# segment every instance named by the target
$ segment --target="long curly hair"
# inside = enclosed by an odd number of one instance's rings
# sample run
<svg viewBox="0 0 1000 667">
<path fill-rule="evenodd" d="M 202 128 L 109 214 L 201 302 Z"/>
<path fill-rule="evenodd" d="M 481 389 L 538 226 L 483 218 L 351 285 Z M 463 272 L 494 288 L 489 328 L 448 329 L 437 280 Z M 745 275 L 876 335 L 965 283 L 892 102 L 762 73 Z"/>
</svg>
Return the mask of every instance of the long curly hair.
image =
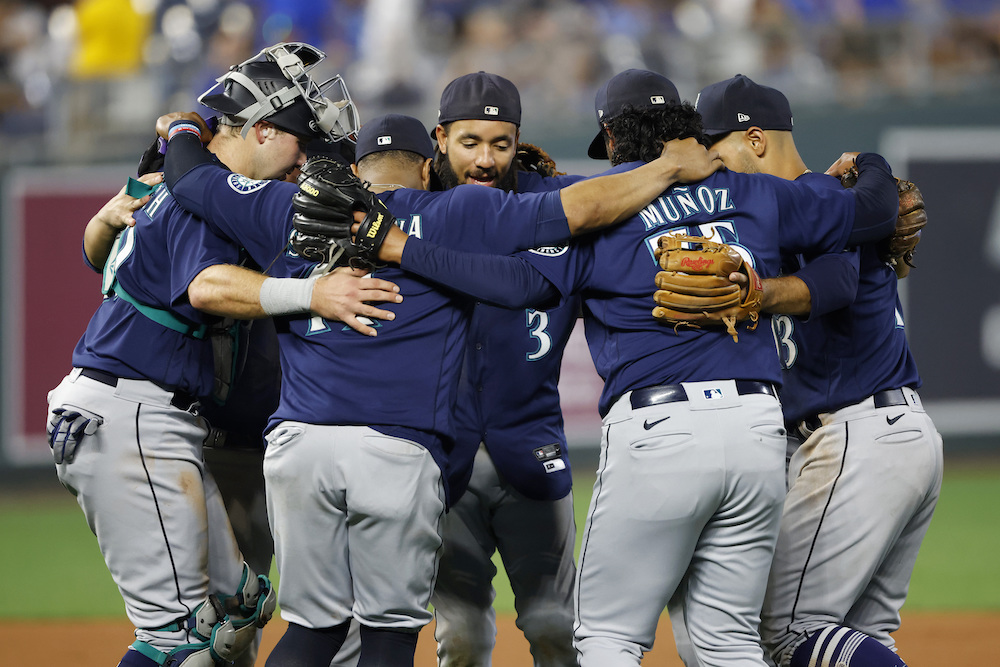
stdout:
<svg viewBox="0 0 1000 667">
<path fill-rule="evenodd" d="M 639 109 L 627 104 L 621 113 L 605 123 L 605 130 L 613 139 L 612 153 L 610 157 L 612 166 L 632 161 L 649 162 L 659 157 L 663 149 L 662 142 L 680 138 L 694 137 L 706 147 L 711 146 L 704 134 L 701 117 L 691 104 L 685 102 L 680 104 L 669 105 L 661 109 Z"/>
</svg>

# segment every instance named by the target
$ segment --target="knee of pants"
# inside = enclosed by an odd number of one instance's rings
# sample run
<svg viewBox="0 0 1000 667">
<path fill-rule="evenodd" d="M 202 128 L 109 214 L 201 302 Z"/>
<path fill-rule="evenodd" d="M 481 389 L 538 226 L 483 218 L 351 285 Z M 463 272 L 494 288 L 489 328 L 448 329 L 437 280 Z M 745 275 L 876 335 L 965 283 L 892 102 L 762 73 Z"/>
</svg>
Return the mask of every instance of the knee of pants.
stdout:
<svg viewBox="0 0 1000 667">
<path fill-rule="evenodd" d="M 451 634 L 436 637 L 438 641 L 437 655 L 439 667 L 473 667 L 490 664 L 490 659 L 495 642 L 495 634 L 491 633 L 487 635 L 477 634 Z"/>
<path fill-rule="evenodd" d="M 551 607 L 535 610 L 528 614 L 519 614 L 516 623 L 531 646 L 532 652 L 537 658 L 539 653 L 550 656 L 567 655 L 573 656 L 575 663 L 575 651 L 573 647 L 573 630 L 574 616 L 571 608 Z"/>
<path fill-rule="evenodd" d="M 576 638 L 575 647 L 579 654 L 579 666 L 584 667 L 607 667 L 607 665 L 632 665 L 639 666 L 643 653 L 643 648 L 638 644 L 624 640 L 595 636 L 584 638 Z"/>
</svg>

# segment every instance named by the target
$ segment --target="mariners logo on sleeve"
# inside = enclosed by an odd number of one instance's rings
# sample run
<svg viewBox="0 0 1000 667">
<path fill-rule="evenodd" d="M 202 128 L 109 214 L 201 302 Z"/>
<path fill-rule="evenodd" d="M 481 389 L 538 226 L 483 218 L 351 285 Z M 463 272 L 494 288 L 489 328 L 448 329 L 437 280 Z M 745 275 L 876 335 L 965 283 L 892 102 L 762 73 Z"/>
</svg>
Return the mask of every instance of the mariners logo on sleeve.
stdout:
<svg viewBox="0 0 1000 667">
<path fill-rule="evenodd" d="M 230 174 L 227 180 L 230 187 L 239 194 L 248 194 L 256 191 L 264 187 L 270 181 L 262 180 L 255 180 L 239 174 Z"/>
<path fill-rule="evenodd" d="M 529 252 L 539 255 L 553 257 L 559 256 L 565 254 L 568 250 L 568 246 L 544 246 L 538 248 L 530 249 Z"/>
</svg>

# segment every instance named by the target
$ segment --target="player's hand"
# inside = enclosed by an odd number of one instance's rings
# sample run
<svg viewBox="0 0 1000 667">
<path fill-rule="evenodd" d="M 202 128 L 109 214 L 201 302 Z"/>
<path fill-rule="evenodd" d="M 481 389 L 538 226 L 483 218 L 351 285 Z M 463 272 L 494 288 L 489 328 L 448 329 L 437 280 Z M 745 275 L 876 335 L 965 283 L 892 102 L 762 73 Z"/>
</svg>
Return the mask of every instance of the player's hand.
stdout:
<svg viewBox="0 0 1000 667">
<path fill-rule="evenodd" d="M 346 267 L 340 267 L 316 280 L 312 295 L 310 310 L 325 319 L 341 321 L 360 333 L 375 337 L 378 331 L 360 318 L 371 318 L 391 321 L 396 317 L 393 312 L 373 306 L 368 302 L 385 302 L 400 303 L 403 299 L 396 284 L 385 280 L 373 278 L 367 270 Z"/>
<path fill-rule="evenodd" d="M 126 193 L 127 184 L 94 215 L 93 221 L 105 225 L 116 232 L 126 227 L 135 225 L 134 213 L 147 203 L 151 199 L 151 194 L 137 199 Z M 146 185 L 155 186 L 163 181 L 163 172 L 145 174 L 137 179 Z"/>
<path fill-rule="evenodd" d="M 72 406 L 62 406 L 52 410 L 46 430 L 49 444 L 56 464 L 71 463 L 74 459 L 79 445 L 85 435 L 93 435 L 103 422 L 103 418 L 89 411 Z"/>
<path fill-rule="evenodd" d="M 389 230 L 379 248 L 377 257 L 380 261 L 398 264 L 400 264 L 403 250 L 409 236 L 394 224 Z M 351 226 L 352 241 L 365 217 L 365 213 L 361 212 L 354 212 L 355 223 Z"/>
<path fill-rule="evenodd" d="M 669 160 L 677 166 L 677 181 L 686 183 L 700 181 L 724 167 L 718 151 L 707 149 L 693 137 L 682 139 L 675 139 L 664 143 L 661 158 Z"/>
<path fill-rule="evenodd" d="M 855 166 L 855 159 L 861 152 L 844 152 L 838 160 L 831 165 L 824 173 L 838 178 Z"/>
<path fill-rule="evenodd" d="M 207 144 L 211 139 L 213 135 L 206 122 L 197 112 L 172 112 L 162 115 L 157 119 L 155 128 L 158 136 L 166 140 L 168 137 L 168 131 L 170 126 L 174 121 L 185 120 L 195 123 L 200 128 L 201 134 L 201 140 L 203 144 Z"/>
</svg>

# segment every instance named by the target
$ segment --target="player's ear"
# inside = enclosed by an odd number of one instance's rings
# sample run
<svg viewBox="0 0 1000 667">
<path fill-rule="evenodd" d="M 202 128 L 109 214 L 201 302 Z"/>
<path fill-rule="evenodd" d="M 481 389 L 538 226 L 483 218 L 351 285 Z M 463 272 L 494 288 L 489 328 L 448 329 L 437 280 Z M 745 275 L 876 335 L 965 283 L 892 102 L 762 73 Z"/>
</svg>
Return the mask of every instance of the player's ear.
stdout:
<svg viewBox="0 0 1000 667">
<path fill-rule="evenodd" d="M 266 121 L 260 121 L 254 125 L 255 135 L 259 144 L 263 144 L 268 138 L 273 138 L 276 133 L 275 127 Z"/>
<path fill-rule="evenodd" d="M 359 172 L 356 163 L 352 163 L 350 166 L 352 173 L 356 176 L 360 178 Z"/>
<path fill-rule="evenodd" d="M 435 134 L 439 151 L 443 154 L 447 154 L 447 130 L 440 124 L 435 127 Z"/>
<path fill-rule="evenodd" d="M 421 169 L 421 177 L 422 189 L 427 190 L 431 189 L 430 185 L 432 176 L 432 159 L 426 157 Z"/>
<path fill-rule="evenodd" d="M 767 140 L 765 132 L 758 127 L 754 126 L 747 130 L 745 135 L 747 143 L 752 151 L 757 157 L 761 157 L 766 150 L 767 144 Z"/>
</svg>

